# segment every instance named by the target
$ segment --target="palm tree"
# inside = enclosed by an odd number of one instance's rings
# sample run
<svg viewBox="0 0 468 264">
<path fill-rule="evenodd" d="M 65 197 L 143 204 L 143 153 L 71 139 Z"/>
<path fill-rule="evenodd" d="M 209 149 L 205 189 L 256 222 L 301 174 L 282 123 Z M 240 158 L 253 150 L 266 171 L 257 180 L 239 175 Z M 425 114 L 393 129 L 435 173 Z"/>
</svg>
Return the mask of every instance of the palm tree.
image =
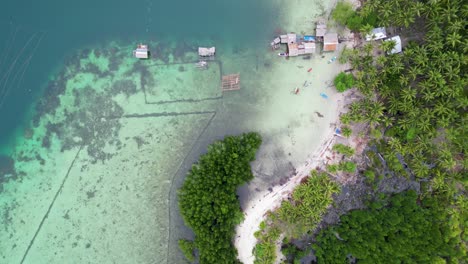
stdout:
<svg viewBox="0 0 468 264">
<path fill-rule="evenodd" d="M 430 119 L 426 118 L 421 118 L 417 121 L 416 126 L 423 132 L 429 132 L 432 128 L 430 121 Z"/>
<path fill-rule="evenodd" d="M 421 75 L 422 73 L 422 69 L 420 67 L 416 66 L 410 66 L 407 73 L 408 73 L 408 77 L 409 77 L 411 81 L 413 81 L 417 79 L 418 75 Z"/>
<path fill-rule="evenodd" d="M 376 60 L 377 64 L 383 67 L 386 63 L 387 61 L 387 57 L 385 56 L 378 56 Z"/>
<path fill-rule="evenodd" d="M 382 122 L 385 127 L 393 126 L 392 125 L 394 124 L 395 118 L 391 116 L 385 115 L 384 117 L 383 115 Z"/>
<path fill-rule="evenodd" d="M 347 125 L 349 124 L 351 120 L 351 116 L 350 113 L 344 113 L 346 114 L 342 114 L 340 117 L 340 121 L 344 124 Z"/>
<path fill-rule="evenodd" d="M 448 43 L 452 45 L 452 47 L 454 47 L 458 44 L 459 44 L 463 43 L 461 42 L 462 36 L 460 35 L 456 32 L 452 32 L 451 34 L 447 35 L 446 39 Z"/>
<path fill-rule="evenodd" d="M 411 168 L 416 177 L 421 178 L 426 178 L 428 175 L 429 177 L 429 167 L 426 165 L 421 157 L 415 157 L 411 163 Z"/>
<path fill-rule="evenodd" d="M 348 138 L 352 135 L 352 131 L 351 128 L 347 127 L 349 126 L 344 126 L 341 131 L 343 135 L 344 136 Z"/>
<path fill-rule="evenodd" d="M 432 3 L 434 4 L 429 4 L 431 5 L 424 9 L 423 14 L 428 18 L 439 18 L 440 20 L 441 16 L 440 14 L 443 10 L 442 7 L 437 3 Z M 431 0 L 433 1 L 437 1 L 438 3 L 438 0 Z"/>
<path fill-rule="evenodd" d="M 413 5 L 413 7 L 411 11 L 411 13 L 415 13 L 419 18 L 423 12 L 424 14 L 424 12 L 426 8 L 425 8 L 426 6 L 421 2 L 415 2 Z"/>
<path fill-rule="evenodd" d="M 390 65 L 389 66 L 389 71 L 392 73 L 399 73 L 404 70 L 405 67 L 404 66 L 401 60 L 401 57 L 397 54 L 394 54 L 389 56 L 390 59 L 391 57 L 391 61 L 388 61 L 392 64 Z"/>
<path fill-rule="evenodd" d="M 445 148 L 439 152 L 438 165 L 443 169 L 447 171 L 451 171 L 455 167 L 456 163 L 450 150 L 449 150 Z"/>
<path fill-rule="evenodd" d="M 394 137 L 393 137 L 389 139 L 387 143 L 388 143 L 389 147 L 391 148 L 391 152 L 395 154 L 399 153 L 400 155 L 403 151 L 403 147 L 399 139 Z"/>
<path fill-rule="evenodd" d="M 381 43 L 381 47 L 384 52 L 389 52 L 393 49 L 394 49 L 396 45 L 396 41 L 394 40 L 386 40 L 388 41 L 384 41 Z"/>
<path fill-rule="evenodd" d="M 434 114 L 435 114 L 439 117 L 447 116 L 450 113 L 448 101 L 446 100 L 438 100 L 433 110 Z"/>
<path fill-rule="evenodd" d="M 412 101 L 416 98 L 416 94 L 417 94 L 416 90 L 410 87 L 407 87 L 401 90 L 401 98 L 405 101 L 411 102 Z"/>
<path fill-rule="evenodd" d="M 457 32 L 465 28 L 466 24 L 466 21 L 460 20 L 455 20 L 457 21 L 452 21 L 452 23 L 448 24 L 447 27 L 448 31 L 451 32 Z"/>
<path fill-rule="evenodd" d="M 361 34 L 365 36 L 370 34 L 372 32 L 373 28 L 373 26 L 368 24 L 364 25 L 361 29 Z"/>
<path fill-rule="evenodd" d="M 400 119 L 399 119 L 397 123 L 398 123 L 399 128 L 402 130 L 406 130 L 413 126 L 413 121 L 408 118 L 404 118 L 404 117 Z"/>
</svg>

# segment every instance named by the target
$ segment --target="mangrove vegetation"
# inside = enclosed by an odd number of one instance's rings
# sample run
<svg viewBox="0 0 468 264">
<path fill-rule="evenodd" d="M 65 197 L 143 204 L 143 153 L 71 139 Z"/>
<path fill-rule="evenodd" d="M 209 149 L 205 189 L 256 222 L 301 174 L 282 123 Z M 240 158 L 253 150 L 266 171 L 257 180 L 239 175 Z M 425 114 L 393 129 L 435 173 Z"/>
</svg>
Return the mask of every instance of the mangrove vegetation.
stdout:
<svg viewBox="0 0 468 264">
<path fill-rule="evenodd" d="M 251 180 L 253 176 L 249 163 L 255 159 L 255 154 L 261 143 L 261 136 L 256 133 L 248 133 L 238 136 L 229 136 L 210 145 L 206 154 L 202 155 L 197 163 L 193 165 L 178 193 L 180 211 L 186 224 L 191 228 L 195 234 L 193 244 L 186 240 L 179 241 L 180 248 L 187 256 L 188 260 L 193 261 L 195 251 L 199 263 L 238 263 L 236 250 L 232 243 L 236 225 L 244 219 L 236 193 L 237 187 Z"/>
</svg>

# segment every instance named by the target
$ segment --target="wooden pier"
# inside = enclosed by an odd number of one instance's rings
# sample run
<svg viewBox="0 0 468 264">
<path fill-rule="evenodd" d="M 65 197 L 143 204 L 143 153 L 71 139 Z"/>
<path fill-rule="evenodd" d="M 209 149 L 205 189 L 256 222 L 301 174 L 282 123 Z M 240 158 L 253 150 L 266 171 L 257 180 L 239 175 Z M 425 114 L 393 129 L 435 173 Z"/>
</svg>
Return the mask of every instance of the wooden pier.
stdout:
<svg viewBox="0 0 468 264">
<path fill-rule="evenodd" d="M 222 82 L 221 87 L 223 92 L 225 91 L 240 90 L 240 75 L 239 73 L 237 74 L 233 74 L 222 76 Z"/>
</svg>

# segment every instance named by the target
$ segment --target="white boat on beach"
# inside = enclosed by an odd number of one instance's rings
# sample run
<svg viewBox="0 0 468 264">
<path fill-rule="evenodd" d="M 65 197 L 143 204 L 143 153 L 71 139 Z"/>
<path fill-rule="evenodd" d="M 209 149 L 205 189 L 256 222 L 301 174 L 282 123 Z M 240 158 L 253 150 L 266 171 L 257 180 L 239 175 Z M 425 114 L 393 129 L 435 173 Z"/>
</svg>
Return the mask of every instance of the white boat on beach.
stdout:
<svg viewBox="0 0 468 264">
<path fill-rule="evenodd" d="M 287 57 L 290 55 L 287 53 L 278 53 L 278 56 L 283 57 Z"/>
</svg>

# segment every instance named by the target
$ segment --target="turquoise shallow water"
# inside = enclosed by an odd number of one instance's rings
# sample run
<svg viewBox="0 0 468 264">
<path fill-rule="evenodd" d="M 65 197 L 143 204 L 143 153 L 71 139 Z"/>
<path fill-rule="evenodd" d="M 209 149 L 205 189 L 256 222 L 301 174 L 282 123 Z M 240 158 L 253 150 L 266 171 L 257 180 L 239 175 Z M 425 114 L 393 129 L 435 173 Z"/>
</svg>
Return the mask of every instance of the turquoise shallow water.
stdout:
<svg viewBox="0 0 468 264">
<path fill-rule="evenodd" d="M 117 81 L 148 83 L 140 76 L 159 73 L 166 66 L 148 67 L 150 63 L 179 59 L 199 45 L 216 45 L 224 70 L 236 72 L 243 70 L 243 91 L 248 92 L 256 79 L 254 71 L 264 69 L 268 72 L 271 66 L 270 58 L 263 57 L 277 24 L 278 9 L 268 0 L 231 2 L 226 0 L 180 1 L 54 1 L 7 1 L 0 3 L 0 152 L 0 237 L 8 237 L 0 242 L 0 263 L 64 263 L 65 259 L 86 263 L 117 263 L 123 258 L 139 259 L 140 263 L 171 263 L 183 263 L 171 260 L 181 258 L 177 248 L 177 239 L 187 234 L 175 211 L 168 215 L 176 206 L 172 179 L 181 180 L 188 169 L 184 164 L 191 164 L 213 139 L 244 130 L 235 122 L 230 126 L 225 126 L 222 118 L 216 119 L 213 110 L 219 111 L 218 116 L 229 116 L 224 103 L 250 101 L 255 107 L 256 96 L 243 96 L 249 100 L 239 100 L 240 93 L 227 94 L 225 102 L 220 100 L 219 84 L 215 82 L 206 95 L 187 88 L 201 82 L 200 73 L 184 78 L 184 74 L 193 72 L 193 59 L 180 70 L 180 65 L 169 67 L 170 74 L 161 76 L 161 83 L 148 84 L 147 104 L 137 89 L 129 89 L 127 96 L 113 98 L 124 108 L 119 108 L 109 96 L 119 94 L 117 90 L 133 87 Z M 138 42 L 149 43 L 156 54 L 155 59 L 140 62 L 131 57 L 131 51 Z M 87 84 L 82 94 L 74 94 L 71 89 L 64 90 L 69 80 Z M 180 104 L 151 104 L 161 101 L 158 91 L 166 87 L 166 93 Z M 247 107 L 234 104 L 232 108 L 235 117 L 229 120 L 243 120 Z M 101 58 L 104 63 L 93 61 L 91 66 L 106 66 L 103 71 L 85 67 L 84 61 Z M 49 120 L 53 109 L 61 107 L 60 114 L 68 120 L 62 123 L 60 116 Z M 38 129 L 36 104 L 42 105 L 41 113 L 46 112 Z M 113 120 L 110 116 L 119 116 L 124 110 L 129 119 Z M 107 120 L 87 120 L 99 115 L 111 118 Z M 212 66 L 216 79 L 223 71 Z M 185 82 L 176 92 L 171 85 Z M 110 157 L 96 162 L 101 153 Z M 210 132 L 201 140 L 196 139 L 206 131 Z M 84 102 L 78 98 L 97 99 Z M 217 99 L 203 101 L 204 96 Z M 49 108 L 44 109 L 44 100 Z M 96 137 L 103 141 L 92 141 Z"/>
<path fill-rule="evenodd" d="M 242 193 L 243 204 L 257 193 L 281 182 L 308 158 L 334 119 L 334 106 L 318 95 L 325 91 L 331 98 L 333 94 L 327 86 L 328 77 L 339 69 L 326 62 L 333 54 L 285 60 L 269 49 L 268 44 L 274 35 L 284 31 L 312 32 L 315 18 L 324 15 L 328 0 L 299 0 L 291 3 L 284 0 L 231 2 L 206 0 L 197 2 L 111 1 L 65 3 L 51 0 L 39 3 L 31 1 L 3 1 L 0 5 L 0 131 L 0 237 L 8 239 L 0 239 L 0 263 L 100 263 L 150 263 L 185 263 L 176 242 L 181 238 L 189 238 L 192 234 L 184 225 L 177 208 L 177 190 L 191 166 L 213 141 L 228 135 L 254 130 L 261 133 L 264 140 L 253 168 L 256 178 Z M 217 49 L 216 60 L 211 62 L 206 70 L 197 69 L 193 63 L 197 60 L 196 47 L 214 44 Z M 241 91 L 220 92 L 221 75 L 239 73 L 241 77 Z M 135 60 L 131 52 L 139 42 L 148 43 L 153 54 L 150 60 Z M 310 88 L 302 89 L 300 95 L 293 95 L 292 89 L 305 83 L 310 82 Z M 305 70 L 314 67 L 313 73 Z"/>
<path fill-rule="evenodd" d="M 62 63 L 76 50 L 92 46 L 97 46 L 111 40 L 142 42 L 161 38 L 181 41 L 194 39 L 229 42 L 233 45 L 248 46 L 265 45 L 264 39 L 272 34 L 276 26 L 277 8 L 268 0 L 250 1 L 209 0 L 193 1 L 185 0 L 163 1 L 154 0 L 138 1 L 120 0 L 84 1 L 70 1 L 48 0 L 43 1 L 23 0 L 4 0 L 0 5 L 0 118 L 0 153 L 8 153 L 15 146 L 16 138 L 24 135 L 24 131 L 33 114 L 32 107 L 43 93 L 47 80 L 60 70 Z"/>
</svg>

